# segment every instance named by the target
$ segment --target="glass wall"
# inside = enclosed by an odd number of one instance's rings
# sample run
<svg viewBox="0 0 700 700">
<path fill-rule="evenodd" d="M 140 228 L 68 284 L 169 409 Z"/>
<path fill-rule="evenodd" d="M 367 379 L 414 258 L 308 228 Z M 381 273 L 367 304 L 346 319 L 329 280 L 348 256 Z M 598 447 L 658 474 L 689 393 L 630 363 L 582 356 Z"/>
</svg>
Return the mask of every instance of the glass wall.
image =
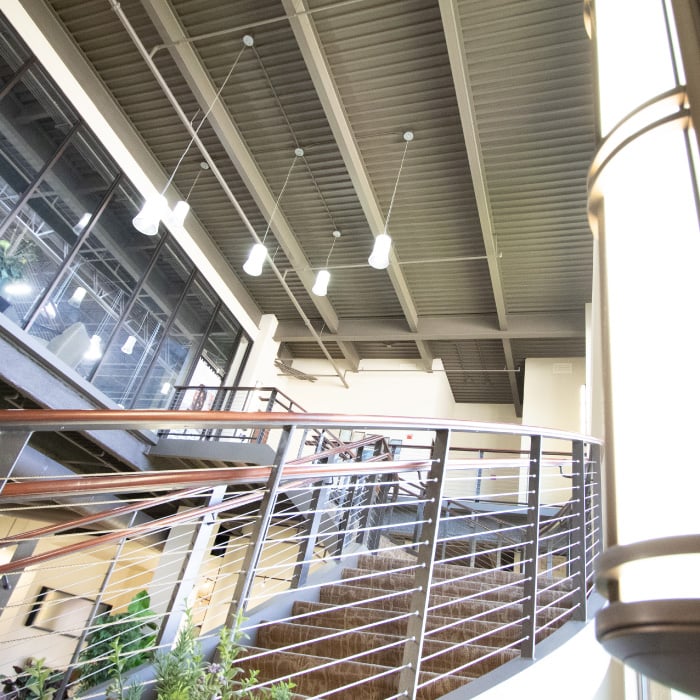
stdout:
<svg viewBox="0 0 700 700">
<path fill-rule="evenodd" d="M 0 289 L 0 313 L 42 345 L 57 361 L 77 372 L 118 404 L 128 408 L 160 408 L 168 406 L 175 386 L 189 383 L 198 367 L 205 365 L 219 384 L 233 374 L 237 375 L 250 340 L 164 226 L 156 236 L 144 236 L 134 229 L 132 221 L 143 201 L 39 64 L 17 38 L 9 24 L 0 16 Z"/>
</svg>

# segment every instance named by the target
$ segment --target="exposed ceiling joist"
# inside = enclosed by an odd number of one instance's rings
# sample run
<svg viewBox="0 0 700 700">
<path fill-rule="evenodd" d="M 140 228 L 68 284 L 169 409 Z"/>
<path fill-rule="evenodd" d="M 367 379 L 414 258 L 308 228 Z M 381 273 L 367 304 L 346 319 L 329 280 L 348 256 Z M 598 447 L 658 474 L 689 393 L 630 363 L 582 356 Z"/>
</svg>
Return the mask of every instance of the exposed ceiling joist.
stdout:
<svg viewBox="0 0 700 700">
<path fill-rule="evenodd" d="M 456 0 L 439 0 L 439 4 L 459 110 L 475 195 L 493 293 L 500 330 L 507 330 L 507 319 L 504 295 L 498 261 L 498 252 L 491 211 L 487 182 L 480 145 L 476 115 L 470 85 L 468 64 L 462 34 L 461 24 L 456 6 Z M 511 371 L 509 375 L 514 407 L 518 416 L 522 414 L 522 405 L 515 376 Z M 503 341 L 503 349 L 508 369 L 514 369 L 514 362 L 509 342 Z"/>
<path fill-rule="evenodd" d="M 343 159 L 373 236 L 377 236 L 384 232 L 385 216 L 376 198 L 369 175 L 348 119 L 323 48 L 311 16 L 303 13 L 306 9 L 302 0 L 281 0 L 285 10 L 290 19 L 290 24 Z M 415 330 L 418 323 L 418 313 L 405 278 L 392 248 L 388 273 L 409 327 Z M 429 357 L 421 352 L 423 358 L 426 362 Z M 402 132 L 405 125 L 397 125 Z"/>
<path fill-rule="evenodd" d="M 319 297 L 310 293 L 315 279 L 311 266 L 284 215 L 281 206 L 276 206 L 276 198 L 270 190 L 264 177 L 229 113 L 217 97 L 217 90 L 183 31 L 179 21 L 169 4 L 153 0 L 143 0 L 143 4 L 164 42 L 168 47 L 180 71 L 204 112 L 211 107 L 208 120 L 263 215 L 271 223 L 271 227 L 286 256 L 305 287 L 328 329 L 335 330 L 338 324 L 338 317 L 327 297 Z"/>
<path fill-rule="evenodd" d="M 324 338 L 337 342 L 369 342 L 373 341 L 394 342 L 409 341 L 419 343 L 436 340 L 456 341 L 475 340 L 492 340 L 509 341 L 513 339 L 560 339 L 585 337 L 585 327 L 581 314 L 567 313 L 553 314 L 524 314 L 511 316 L 508 329 L 500 329 L 495 314 L 477 314 L 460 317 L 422 317 L 415 331 L 410 330 L 402 319 L 370 319 L 341 321 L 337 332 Z M 312 338 L 306 326 L 300 321 L 281 321 L 277 328 L 274 339 L 280 342 L 309 342 Z"/>
</svg>

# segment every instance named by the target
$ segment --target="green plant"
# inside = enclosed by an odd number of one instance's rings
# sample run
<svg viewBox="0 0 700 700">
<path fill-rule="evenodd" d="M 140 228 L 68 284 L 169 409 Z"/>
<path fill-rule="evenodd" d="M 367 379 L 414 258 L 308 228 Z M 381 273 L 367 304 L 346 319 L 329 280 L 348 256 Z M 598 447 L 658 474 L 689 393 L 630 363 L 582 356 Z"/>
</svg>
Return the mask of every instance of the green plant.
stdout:
<svg viewBox="0 0 700 700">
<path fill-rule="evenodd" d="M 187 700 L 194 697 L 193 693 L 201 684 L 203 658 L 192 620 L 190 611 L 186 611 L 185 623 L 180 632 L 177 641 L 170 651 L 157 655 L 155 660 L 156 674 L 156 689 L 157 699 L 166 698 L 170 700 Z"/>
<path fill-rule="evenodd" d="M 185 622 L 174 647 L 169 651 L 158 656 L 155 662 L 157 675 L 156 688 L 156 700 L 232 700 L 237 698 L 250 699 L 290 700 L 294 684 L 289 681 L 278 683 L 268 688 L 255 688 L 258 682 L 258 671 L 251 670 L 246 673 L 235 663 L 243 649 L 241 644 L 240 619 L 232 630 L 223 627 L 215 656 L 216 661 L 204 664 L 201 649 L 189 611 L 187 611 Z"/>
<path fill-rule="evenodd" d="M 104 614 L 96 617 L 94 629 L 86 636 L 86 648 L 80 653 L 81 671 L 80 691 L 83 691 L 106 681 L 120 677 L 127 671 L 139 666 L 152 658 L 151 649 L 155 641 L 156 624 L 153 620 L 155 614 L 150 609 L 150 597 L 146 591 L 141 591 L 131 600 L 126 612 L 114 615 Z M 115 664 L 115 649 L 118 650 L 118 665 Z"/>
<path fill-rule="evenodd" d="M 10 242 L 6 240 L 0 240 L 0 282 L 7 280 L 16 280 L 21 278 L 24 273 L 24 268 L 26 264 L 36 259 L 34 250 L 34 245 L 29 241 L 22 241 L 11 254 L 8 252 L 10 248 Z"/>
<path fill-rule="evenodd" d="M 3 700 L 50 700 L 54 695 L 54 691 L 60 686 L 63 676 L 62 672 L 52 670 L 44 665 L 44 659 L 33 659 L 29 658 L 23 666 L 12 666 L 17 675 L 13 678 L 5 675 L 1 680 L 2 686 L 2 692 L 0 696 Z"/>
<path fill-rule="evenodd" d="M 110 655 L 110 660 L 113 665 L 113 677 L 105 692 L 105 697 L 109 700 L 139 700 L 143 691 L 143 684 L 134 683 L 127 686 L 124 685 L 124 676 L 127 670 L 126 665 L 127 657 L 124 656 L 122 648 L 118 640 L 112 640 L 112 652 Z"/>
</svg>

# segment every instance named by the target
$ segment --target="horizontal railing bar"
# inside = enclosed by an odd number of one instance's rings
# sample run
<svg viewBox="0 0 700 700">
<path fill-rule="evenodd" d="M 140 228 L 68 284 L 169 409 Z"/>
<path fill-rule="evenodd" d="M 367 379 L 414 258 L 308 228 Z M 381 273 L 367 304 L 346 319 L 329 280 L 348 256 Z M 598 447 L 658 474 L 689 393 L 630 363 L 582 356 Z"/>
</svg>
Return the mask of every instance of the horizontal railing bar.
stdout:
<svg viewBox="0 0 700 700">
<path fill-rule="evenodd" d="M 305 639 L 299 642 L 269 649 L 245 657 L 246 661 L 252 661 L 269 656 L 274 654 L 286 652 L 313 642 L 327 641 L 341 637 L 351 632 L 355 632 L 360 631 L 371 625 L 364 625 L 358 628 L 353 628 L 348 630 L 344 629 L 328 634 L 310 639 Z M 410 640 L 403 638 L 374 648 L 358 652 L 353 658 L 358 658 L 406 644 Z M 347 660 L 351 657 L 344 657 L 344 659 L 338 659 L 337 661 Z"/>
<path fill-rule="evenodd" d="M 314 510 L 300 510 L 294 512 L 300 515 L 311 515 L 315 513 L 335 513 L 358 510 L 358 505 L 352 506 L 339 506 L 332 508 L 321 508 Z M 393 502 L 379 503 L 374 503 L 369 506 L 365 506 L 363 510 L 368 510 L 372 512 L 376 510 L 394 508 L 400 505 L 408 505 L 413 506 L 419 504 L 424 504 L 430 501 L 426 499 L 421 499 L 407 503 L 398 504 Z M 445 520 L 441 519 L 441 523 Z"/>
<path fill-rule="evenodd" d="M 484 591 L 480 591 L 469 595 L 451 599 L 446 602 L 428 606 L 428 611 L 433 612 L 447 606 L 457 603 L 469 601 L 477 599 L 482 599 L 485 594 L 498 590 L 503 590 L 515 587 L 511 584 L 506 585 L 497 587 Z M 522 602 L 528 599 L 527 596 L 524 596 L 512 601 L 506 601 L 507 604 L 503 607 L 509 607 Z M 492 609 L 501 609 L 500 607 Z"/>
<path fill-rule="evenodd" d="M 454 515 L 444 516 L 441 517 L 441 522 L 448 522 L 454 520 L 458 520 L 475 519 L 483 517 L 500 518 L 504 515 L 523 514 L 527 513 L 528 509 L 528 505 L 524 504 L 522 506 L 512 509 L 488 511 L 474 511 L 462 513 L 455 513 Z M 461 507 L 465 510 L 469 510 L 469 507 L 461 504 L 457 501 L 457 507 Z M 452 513 L 455 508 L 451 508 Z"/>
<path fill-rule="evenodd" d="M 525 458 L 509 459 L 472 458 L 464 459 L 455 459 L 449 458 L 447 462 L 448 468 L 457 470 L 464 469 L 485 469 L 522 468 L 529 467 L 529 459 Z M 570 462 L 563 462 L 559 459 L 543 459 L 541 463 L 541 467 L 552 468 L 557 468 L 560 466 L 567 466 Z"/>
<path fill-rule="evenodd" d="M 467 669 L 472 666 L 499 653 L 504 650 L 520 645 L 523 640 L 514 640 L 514 641 L 495 648 L 490 652 L 448 671 L 438 674 L 426 681 L 416 684 L 418 689 L 426 687 L 438 681 L 451 676 L 459 674 L 460 671 Z M 435 654 L 423 657 L 423 660 L 434 658 Z"/>
<path fill-rule="evenodd" d="M 350 607 L 354 607 L 357 603 L 351 603 L 336 606 L 328 605 L 328 607 L 298 615 L 279 618 L 272 620 L 263 620 L 249 627 L 241 626 L 240 631 L 254 630 L 259 628 L 282 623 L 291 622 L 322 614 L 329 611 L 341 610 Z M 381 619 L 371 623 L 367 623 L 364 627 L 376 626 L 380 626 L 389 622 L 399 621 L 411 617 L 415 617 L 418 613 L 415 611 L 400 612 L 397 615 Z"/>
<path fill-rule="evenodd" d="M 580 604 L 576 603 L 570 608 L 565 609 L 565 610 L 556 616 L 542 624 L 537 626 L 537 631 L 541 631 L 549 628 L 554 625 L 580 607 Z"/>
<path fill-rule="evenodd" d="M 336 427 L 399 429 L 407 427 L 429 431 L 440 429 L 491 434 L 526 435 L 540 435 L 547 438 L 582 441 L 588 444 L 602 444 L 601 440 L 576 433 L 539 427 L 449 419 L 393 416 L 328 414 L 315 413 L 207 411 L 188 411 L 154 409 L 144 410 L 120 410 L 12 409 L 0 411 L 0 430 L 15 431 L 55 431 L 113 429 L 119 430 L 166 429 L 177 427 L 203 427 L 207 428 L 246 427 L 282 427 L 289 425 L 305 428 L 324 426 Z"/>
<path fill-rule="evenodd" d="M 132 472 L 127 475 L 105 474 L 26 481 L 8 482 L 0 494 L 0 501 L 9 498 L 44 496 L 48 493 L 64 495 L 78 495 L 86 493 L 107 493 L 132 492 L 137 489 L 176 488 L 186 485 L 202 486 L 224 484 L 234 484 L 267 483 L 272 466 L 249 467 L 220 468 L 209 470 L 188 470 L 161 472 Z M 284 466 L 284 479 L 317 479 L 323 476 L 370 474 L 380 474 L 386 471 L 385 466 L 390 464 L 390 472 L 414 471 L 419 464 L 421 468 L 430 466 L 430 461 L 418 461 L 411 463 L 400 463 L 384 462 L 379 465 L 368 465 L 360 462 L 314 465 Z"/>
<path fill-rule="evenodd" d="M 255 690 L 283 680 L 289 680 L 309 672 L 330 668 L 345 661 L 352 660 L 358 656 L 358 654 L 340 659 L 335 659 L 326 663 L 301 670 L 285 676 L 247 687 L 246 690 L 251 693 Z M 396 673 L 409 666 L 403 664 L 402 666 L 390 667 L 381 672 L 353 682 L 333 690 L 333 692 L 337 692 L 361 685 L 382 677 Z M 324 696 L 315 696 L 319 698 Z"/>
<path fill-rule="evenodd" d="M 154 506 L 164 504 L 182 498 L 186 498 L 203 492 L 208 487 L 202 487 L 175 492 L 160 497 L 143 500 L 120 507 L 86 516 L 70 521 L 35 529 L 30 531 L 0 538 L 0 546 L 21 540 L 32 539 L 51 534 L 56 534 L 71 529 L 81 527 L 94 522 L 130 513 Z"/>
<path fill-rule="evenodd" d="M 474 637 L 470 637 L 468 641 L 473 643 L 484 637 L 498 634 L 498 633 L 516 626 L 528 619 L 524 616 L 495 627 L 491 630 L 485 632 Z M 428 630 L 424 633 L 426 637 L 434 636 L 441 632 L 449 630 L 464 623 L 464 620 L 456 618 L 453 622 Z M 496 621 L 494 624 L 498 624 Z"/>
<path fill-rule="evenodd" d="M 146 534 L 197 517 L 261 500 L 263 496 L 263 492 L 252 492 L 218 504 L 204 507 L 198 507 L 144 524 L 109 533 L 84 541 L 76 543 L 0 565 L 0 575 L 13 572 L 40 563 L 78 552 L 94 548 L 109 542 L 118 540 L 124 537 Z"/>
</svg>

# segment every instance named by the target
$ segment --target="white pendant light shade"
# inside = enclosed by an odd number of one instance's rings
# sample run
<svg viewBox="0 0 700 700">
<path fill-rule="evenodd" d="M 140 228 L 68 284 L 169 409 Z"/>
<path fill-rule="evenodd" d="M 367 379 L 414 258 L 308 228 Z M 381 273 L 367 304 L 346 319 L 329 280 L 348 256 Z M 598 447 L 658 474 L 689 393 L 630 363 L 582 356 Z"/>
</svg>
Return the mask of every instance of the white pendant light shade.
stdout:
<svg viewBox="0 0 700 700">
<path fill-rule="evenodd" d="M 73 228 L 74 233 L 80 234 L 87 225 L 90 220 L 91 216 L 90 212 L 85 212 L 81 217 L 77 224 L 74 225 Z"/>
<path fill-rule="evenodd" d="M 57 310 L 55 304 L 50 301 L 42 308 L 47 317 L 52 320 L 55 320 L 57 316 Z"/>
<path fill-rule="evenodd" d="M 312 288 L 312 292 L 316 295 L 321 297 L 326 296 L 329 282 L 331 277 L 329 270 L 323 269 L 318 271 L 314 286 Z"/>
<path fill-rule="evenodd" d="M 190 205 L 185 200 L 181 200 L 176 203 L 172 213 L 172 223 L 175 228 L 179 229 L 183 229 L 185 219 L 190 210 Z"/>
<path fill-rule="evenodd" d="M 86 295 L 86 290 L 83 286 L 78 286 L 74 291 L 72 295 L 68 301 L 68 304 L 74 307 L 78 308 L 81 304 Z"/>
<path fill-rule="evenodd" d="M 128 355 L 132 355 L 136 342 L 136 337 L 130 334 L 124 343 L 121 348 L 121 352 Z"/>
<path fill-rule="evenodd" d="M 386 269 L 389 264 L 389 254 L 391 246 L 391 238 L 387 233 L 383 233 L 376 237 L 371 255 L 368 259 L 368 262 L 370 266 L 376 269 Z"/>
<path fill-rule="evenodd" d="M 158 230 L 159 224 L 168 209 L 166 197 L 162 194 L 153 196 L 148 198 L 140 211 L 132 220 L 133 225 L 141 234 L 152 236 L 157 234 Z"/>
<path fill-rule="evenodd" d="M 162 395 L 167 395 L 170 391 L 172 387 L 171 383 L 167 381 L 163 383 L 161 387 L 160 392 Z"/>
<path fill-rule="evenodd" d="M 263 265 L 267 256 L 267 249 L 262 243 L 256 243 L 252 248 L 249 254 L 248 258 L 243 266 L 243 270 L 249 275 L 254 276 L 261 276 Z"/>
<path fill-rule="evenodd" d="M 32 291 L 32 287 L 27 281 L 19 279 L 20 280 L 13 280 L 5 284 L 4 288 L 4 292 L 13 297 L 21 297 L 29 295 Z"/>
<path fill-rule="evenodd" d="M 87 360 L 99 360 L 102 356 L 101 341 L 101 337 L 98 335 L 93 335 L 89 341 L 89 345 L 83 357 Z"/>
</svg>

